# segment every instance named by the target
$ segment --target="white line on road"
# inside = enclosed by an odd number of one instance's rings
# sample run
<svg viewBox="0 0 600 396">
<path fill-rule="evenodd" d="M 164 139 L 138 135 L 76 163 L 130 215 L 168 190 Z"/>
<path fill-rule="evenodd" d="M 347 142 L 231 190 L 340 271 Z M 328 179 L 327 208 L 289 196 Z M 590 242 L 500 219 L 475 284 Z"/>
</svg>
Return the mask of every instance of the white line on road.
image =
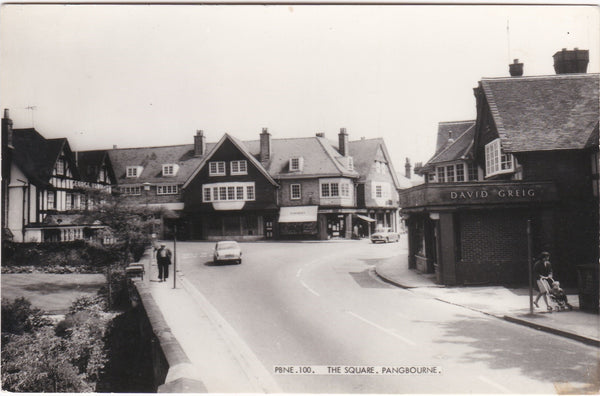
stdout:
<svg viewBox="0 0 600 396">
<path fill-rule="evenodd" d="M 317 296 L 320 296 L 320 294 L 309 287 L 304 281 L 300 280 L 300 282 L 302 285 L 304 287 L 309 291 L 312 293 Z"/>
<path fill-rule="evenodd" d="M 478 379 L 488 384 L 505 393 L 514 393 L 503 386 L 483 376 L 479 376 Z"/>
<path fill-rule="evenodd" d="M 301 271 L 302 273 L 302 268 L 300 268 L 297 272 L 296 277 L 300 277 Z"/>
<path fill-rule="evenodd" d="M 385 328 L 362 317 L 350 311 L 347 311 L 349 314 L 366 323 L 392 336 L 397 338 L 406 343 L 410 345 L 416 346 L 416 343 L 404 337 L 397 334 L 394 330 L 390 330 Z"/>
</svg>

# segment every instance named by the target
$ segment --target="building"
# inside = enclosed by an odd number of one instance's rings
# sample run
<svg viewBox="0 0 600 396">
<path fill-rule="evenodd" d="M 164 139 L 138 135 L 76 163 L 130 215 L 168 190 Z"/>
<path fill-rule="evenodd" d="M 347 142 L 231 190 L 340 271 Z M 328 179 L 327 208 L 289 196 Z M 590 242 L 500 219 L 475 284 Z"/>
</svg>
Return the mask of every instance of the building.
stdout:
<svg viewBox="0 0 600 396">
<path fill-rule="evenodd" d="M 555 277 L 568 284 L 575 284 L 578 264 L 598 263 L 598 176 L 599 74 L 586 74 L 587 50 L 559 51 L 554 56 L 557 75 L 524 77 L 518 60 L 511 67 L 511 78 L 483 78 L 474 90 L 477 104 L 477 116 L 475 122 L 440 123 L 436 152 L 429 162 L 416 170 L 424 175 L 426 183 L 400 192 L 401 211 L 409 230 L 409 267 L 425 272 L 435 272 L 439 283 L 450 285 L 526 283 L 528 279 L 528 223 L 530 224 L 531 248 L 534 254 L 544 251 L 551 252 Z M 457 129 L 457 135 L 444 133 L 448 128 Z"/>
<path fill-rule="evenodd" d="M 157 230 L 160 238 L 172 237 L 176 226 L 178 239 L 188 239 L 189 223 L 183 214 L 184 202 L 182 188 L 185 182 L 215 145 L 206 142 L 204 132 L 199 130 L 194 137 L 193 143 L 180 145 L 150 147 L 122 148 L 113 147 L 108 153 L 116 176 L 116 192 L 120 193 L 124 201 L 132 204 L 164 209 L 165 214 L 161 222 L 161 229 Z"/>
<path fill-rule="evenodd" d="M 86 178 L 82 178 L 77 162 L 77 157 L 72 151 L 66 138 L 46 139 L 34 129 L 13 129 L 8 110 L 6 110 L 2 121 L 3 151 L 3 179 L 2 188 L 3 222 L 3 237 L 18 242 L 53 242 L 95 238 L 96 230 L 102 226 L 98 224 L 87 224 L 80 219 L 82 210 L 91 209 L 95 203 L 87 193 L 89 188 L 109 192 L 114 179 L 110 165 L 105 154 L 97 153 L 93 155 L 83 153 L 87 166 L 103 171 L 95 175 L 86 173 Z"/>
</svg>

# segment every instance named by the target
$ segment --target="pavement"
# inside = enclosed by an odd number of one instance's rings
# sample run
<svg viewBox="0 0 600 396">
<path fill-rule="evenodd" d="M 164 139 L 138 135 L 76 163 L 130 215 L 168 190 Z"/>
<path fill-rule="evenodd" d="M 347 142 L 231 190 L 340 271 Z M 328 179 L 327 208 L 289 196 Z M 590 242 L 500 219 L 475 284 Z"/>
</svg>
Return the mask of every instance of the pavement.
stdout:
<svg viewBox="0 0 600 396">
<path fill-rule="evenodd" d="M 171 392 L 174 388 L 179 393 L 189 392 L 230 393 L 281 393 L 281 390 L 255 355 L 234 332 L 207 299 L 178 271 L 174 283 L 172 269 L 168 282 L 157 282 L 158 270 L 154 258 L 148 258 L 143 263 L 146 269 L 144 279 L 139 281 L 154 301 L 169 328 L 167 332 L 178 342 L 178 351 L 184 351 L 183 355 L 177 352 L 164 384 L 159 388 L 159 392 Z M 521 325 L 548 332 L 600 347 L 600 315 L 578 310 L 578 295 L 568 294 L 569 301 L 575 310 L 547 313 L 542 300 L 532 316 L 529 310 L 529 290 L 525 288 L 509 288 L 498 286 L 472 287 L 446 287 L 435 284 L 435 276 L 408 269 L 407 260 L 400 255 L 382 260 L 375 265 L 375 272 L 384 281 L 438 300 L 470 309 Z"/>
</svg>

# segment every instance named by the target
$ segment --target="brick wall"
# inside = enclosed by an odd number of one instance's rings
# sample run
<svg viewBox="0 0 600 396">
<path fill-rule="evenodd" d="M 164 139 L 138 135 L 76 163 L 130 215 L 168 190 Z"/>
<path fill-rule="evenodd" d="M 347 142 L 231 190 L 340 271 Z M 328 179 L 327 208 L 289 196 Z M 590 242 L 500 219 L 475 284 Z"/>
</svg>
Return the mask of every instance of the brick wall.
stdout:
<svg viewBox="0 0 600 396">
<path fill-rule="evenodd" d="M 460 255 L 458 279 L 459 283 L 469 284 L 480 283 L 491 283 L 504 284 L 527 280 L 527 255 L 526 214 L 518 211 L 497 211 L 477 211 L 463 212 L 458 215 L 458 233 L 460 238 L 459 255 Z"/>
</svg>

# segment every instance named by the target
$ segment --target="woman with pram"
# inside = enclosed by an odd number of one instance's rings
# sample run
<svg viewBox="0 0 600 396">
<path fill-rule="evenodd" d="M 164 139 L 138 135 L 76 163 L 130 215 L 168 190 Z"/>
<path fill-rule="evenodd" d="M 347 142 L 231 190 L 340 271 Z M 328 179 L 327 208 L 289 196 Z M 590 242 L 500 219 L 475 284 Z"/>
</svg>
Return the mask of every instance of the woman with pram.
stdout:
<svg viewBox="0 0 600 396">
<path fill-rule="evenodd" d="M 571 310 L 573 309 L 572 305 L 568 303 L 567 295 L 564 291 L 560 286 L 560 281 L 552 281 L 552 285 L 550 289 L 549 293 L 551 300 L 555 302 L 557 306 L 557 310 L 562 310 L 567 309 Z"/>
<path fill-rule="evenodd" d="M 550 287 L 547 279 L 552 279 L 552 267 L 550 261 L 550 254 L 547 252 L 542 252 L 539 259 L 535 262 L 534 267 L 534 273 L 536 276 L 538 291 L 539 291 L 533 304 L 538 308 L 539 308 L 538 302 L 541 297 L 543 297 L 545 303 L 548 311 L 552 311 L 552 308 L 549 304 L 548 298 L 548 294 L 550 291 Z"/>
</svg>

